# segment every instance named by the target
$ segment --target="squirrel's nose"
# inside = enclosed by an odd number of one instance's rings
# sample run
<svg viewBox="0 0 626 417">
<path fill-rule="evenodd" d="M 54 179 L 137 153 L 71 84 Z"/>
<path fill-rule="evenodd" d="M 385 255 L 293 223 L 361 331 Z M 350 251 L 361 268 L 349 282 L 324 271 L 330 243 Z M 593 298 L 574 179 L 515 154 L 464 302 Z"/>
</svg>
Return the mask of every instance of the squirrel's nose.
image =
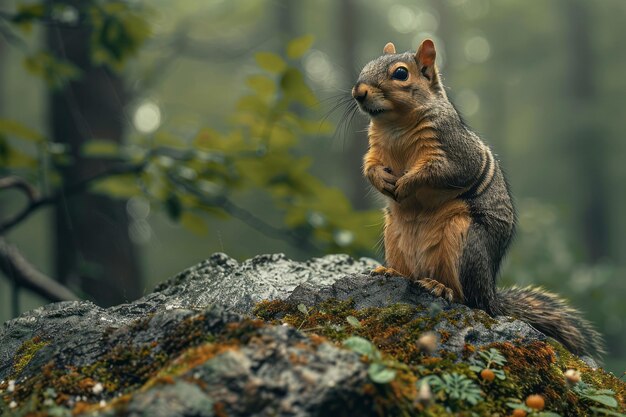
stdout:
<svg viewBox="0 0 626 417">
<path fill-rule="evenodd" d="M 355 99 L 359 102 L 363 102 L 367 96 L 368 90 L 367 92 L 367 87 L 362 83 L 358 83 L 353 87 L 352 92 L 352 94 Z"/>
</svg>

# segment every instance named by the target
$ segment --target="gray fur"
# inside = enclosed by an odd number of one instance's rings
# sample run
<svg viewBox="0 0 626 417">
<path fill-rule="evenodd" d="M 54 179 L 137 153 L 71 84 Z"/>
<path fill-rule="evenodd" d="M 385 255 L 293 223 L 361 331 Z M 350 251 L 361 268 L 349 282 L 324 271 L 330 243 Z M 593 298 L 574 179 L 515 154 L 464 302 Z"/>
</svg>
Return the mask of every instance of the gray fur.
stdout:
<svg viewBox="0 0 626 417">
<path fill-rule="evenodd" d="M 446 163 L 428 167 L 430 185 L 444 189 L 471 189 L 458 195 L 470 205 L 471 223 L 465 242 L 460 261 L 460 278 L 466 305 L 484 310 L 491 315 L 503 315 L 519 317 L 539 330 L 563 343 L 568 349 L 577 354 L 598 355 L 603 352 L 601 336 L 595 331 L 590 323 L 581 318 L 580 314 L 554 295 L 533 288 L 497 290 L 496 281 L 501 262 L 514 236 L 516 216 L 510 192 L 499 162 L 478 136 L 468 128 L 447 96 L 435 67 L 430 89 L 436 94 L 427 94 L 415 85 L 412 94 L 416 107 L 423 106 L 427 108 L 423 117 L 429 119 L 435 126 L 437 137 L 446 156 Z M 388 76 L 387 67 L 398 61 L 410 62 L 416 58 L 413 52 L 400 54 L 388 54 L 371 61 L 363 68 L 357 83 L 364 83 L 378 87 Z M 541 304 L 541 311 L 534 311 L 528 303 L 528 298 Z M 488 161 L 493 165 L 493 176 L 487 175 Z M 545 311 L 552 313 L 546 317 Z"/>
</svg>

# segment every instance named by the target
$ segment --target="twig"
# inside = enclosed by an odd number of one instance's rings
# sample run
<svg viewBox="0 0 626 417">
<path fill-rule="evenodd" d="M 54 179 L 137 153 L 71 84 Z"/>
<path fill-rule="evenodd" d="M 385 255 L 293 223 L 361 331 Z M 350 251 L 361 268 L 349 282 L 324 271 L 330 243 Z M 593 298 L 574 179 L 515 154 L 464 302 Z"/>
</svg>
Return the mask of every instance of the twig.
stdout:
<svg viewBox="0 0 626 417">
<path fill-rule="evenodd" d="M 24 193 L 27 197 L 31 203 L 38 198 L 38 193 L 36 189 L 29 183 L 25 180 L 19 177 L 15 176 L 7 176 L 9 177 L 0 178 L 0 190 L 12 188 L 18 189 Z"/>
<path fill-rule="evenodd" d="M 0 36 L 5 39 L 7 43 L 13 46 L 22 50 L 23 51 L 27 51 L 28 49 L 26 42 L 12 31 L 8 24 L 1 20 L 0 21 Z M 0 19 L 2 16 L 0 13 Z"/>
<path fill-rule="evenodd" d="M 0 224 L 0 236 L 8 231 L 39 209 L 43 207 L 56 204 L 66 197 L 86 191 L 92 183 L 112 176 L 136 173 L 142 172 L 150 161 L 157 156 L 167 156 L 177 160 L 185 161 L 193 158 L 195 152 L 186 150 L 178 150 L 165 147 L 158 147 L 151 150 L 147 153 L 142 161 L 135 164 L 123 164 L 109 168 L 93 176 L 66 187 L 62 187 L 51 195 L 43 197 L 31 198 L 29 204 L 21 211 L 8 220 Z M 19 186 L 26 187 L 35 192 L 33 187 L 24 180 L 17 177 L 5 177 L 8 178 L 17 178 L 19 183 L 24 183 Z M 4 187 L 0 186 L 0 190 L 9 187 Z M 0 179 L 0 182 L 6 179 Z"/>
<path fill-rule="evenodd" d="M 76 194 L 86 191 L 92 183 L 102 179 L 117 175 L 121 175 L 131 173 L 140 173 L 144 168 L 147 162 L 129 165 L 122 165 L 110 168 L 82 181 L 60 189 L 49 196 L 31 199 L 28 205 L 10 219 L 0 224 L 0 235 L 5 233 L 24 220 L 40 208 L 51 205 L 56 204 L 64 198 Z"/>
<path fill-rule="evenodd" d="M 42 273 L 26 260 L 16 247 L 7 243 L 4 239 L 0 237 L 0 270 L 18 286 L 28 289 L 37 294 L 51 301 L 57 301 L 78 300 L 81 299 L 69 289 Z"/>
<path fill-rule="evenodd" d="M 295 246 L 305 250 L 312 251 L 321 252 L 323 251 L 308 239 L 288 229 L 284 229 L 276 227 L 266 222 L 244 208 L 240 207 L 224 196 L 212 198 L 207 196 L 192 186 L 182 179 L 177 177 L 169 173 L 168 177 L 172 183 L 180 187 L 197 198 L 203 203 L 212 206 L 216 206 L 221 208 L 231 215 L 254 229 L 271 238 L 290 242 Z"/>
</svg>

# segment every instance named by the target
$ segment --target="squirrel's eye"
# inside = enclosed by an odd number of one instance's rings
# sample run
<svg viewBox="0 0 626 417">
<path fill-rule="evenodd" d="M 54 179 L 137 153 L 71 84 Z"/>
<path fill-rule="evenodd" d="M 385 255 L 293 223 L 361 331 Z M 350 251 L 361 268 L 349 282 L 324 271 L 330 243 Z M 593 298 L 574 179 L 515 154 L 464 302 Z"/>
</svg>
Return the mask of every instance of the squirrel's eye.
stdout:
<svg viewBox="0 0 626 417">
<path fill-rule="evenodd" d="M 404 81 L 408 79 L 408 77 L 409 73 L 407 68 L 405 67 L 399 67 L 394 70 L 394 71 L 392 75 L 392 78 L 397 80 Z"/>
</svg>

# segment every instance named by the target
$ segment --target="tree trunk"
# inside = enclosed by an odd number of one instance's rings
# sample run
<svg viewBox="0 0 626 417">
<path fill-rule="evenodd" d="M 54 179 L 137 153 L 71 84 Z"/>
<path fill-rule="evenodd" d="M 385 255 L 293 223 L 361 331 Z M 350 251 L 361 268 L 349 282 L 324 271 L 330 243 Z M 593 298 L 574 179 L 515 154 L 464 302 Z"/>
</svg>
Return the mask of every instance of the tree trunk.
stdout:
<svg viewBox="0 0 626 417">
<path fill-rule="evenodd" d="M 363 157 L 367 150 L 367 136 L 359 126 L 353 125 L 346 128 L 344 138 L 339 138 L 346 142 L 345 158 L 348 171 L 347 174 L 350 181 L 350 192 L 348 196 L 356 209 L 368 208 L 370 204 L 366 197 L 369 186 L 362 174 L 362 163 Z M 345 73 L 344 84 L 346 90 L 350 90 L 357 79 L 359 70 L 355 53 L 356 45 L 355 39 L 358 33 L 357 23 L 359 19 L 358 15 L 359 9 L 355 7 L 354 0 L 340 0 L 338 5 L 339 9 L 339 29 L 338 40 L 340 44 L 341 65 Z M 386 41 L 381 40 L 380 53 Z"/>
<path fill-rule="evenodd" d="M 61 282 L 78 285 L 87 295 L 101 305 L 108 306 L 141 296 L 141 280 L 136 248 L 129 239 L 128 230 L 129 221 L 125 208 L 125 202 L 89 193 L 65 199 L 56 209 L 54 216 L 54 237 L 53 246 L 56 275 Z M 127 99 L 120 76 L 103 67 L 93 67 L 89 53 L 89 27 L 65 28 L 52 25 L 46 29 L 47 45 L 55 56 L 69 61 L 81 69 L 82 77 L 61 90 L 49 92 L 49 120 L 52 137 L 55 142 L 67 144 L 73 163 L 60 167 L 63 183 L 70 184 L 93 175 L 107 168 L 111 162 L 82 157 L 80 151 L 82 144 L 91 139 L 104 139 L 121 143 L 125 121 L 124 109 Z"/>
<path fill-rule="evenodd" d="M 605 164 L 607 152 L 602 126 L 593 120 L 594 102 L 596 96 L 594 51 L 591 45 L 590 17 L 586 4 L 579 0 L 562 0 L 566 25 L 568 69 L 565 88 L 570 94 L 571 105 L 569 114 L 571 129 L 568 133 L 570 138 L 571 148 L 575 152 L 574 159 L 579 176 L 571 181 L 580 192 L 581 202 L 582 235 L 588 257 L 591 262 L 596 262 L 609 255 L 610 230 L 608 220 L 609 216 L 607 200 L 608 180 Z"/>
<path fill-rule="evenodd" d="M 5 96 L 4 92 L 5 82 L 4 75 L 4 71 L 6 64 L 6 50 L 7 46 L 4 39 L 0 35 L 0 117 L 4 116 L 3 115 L 3 109 Z M 0 7 L 3 3 L 0 0 Z"/>
</svg>

